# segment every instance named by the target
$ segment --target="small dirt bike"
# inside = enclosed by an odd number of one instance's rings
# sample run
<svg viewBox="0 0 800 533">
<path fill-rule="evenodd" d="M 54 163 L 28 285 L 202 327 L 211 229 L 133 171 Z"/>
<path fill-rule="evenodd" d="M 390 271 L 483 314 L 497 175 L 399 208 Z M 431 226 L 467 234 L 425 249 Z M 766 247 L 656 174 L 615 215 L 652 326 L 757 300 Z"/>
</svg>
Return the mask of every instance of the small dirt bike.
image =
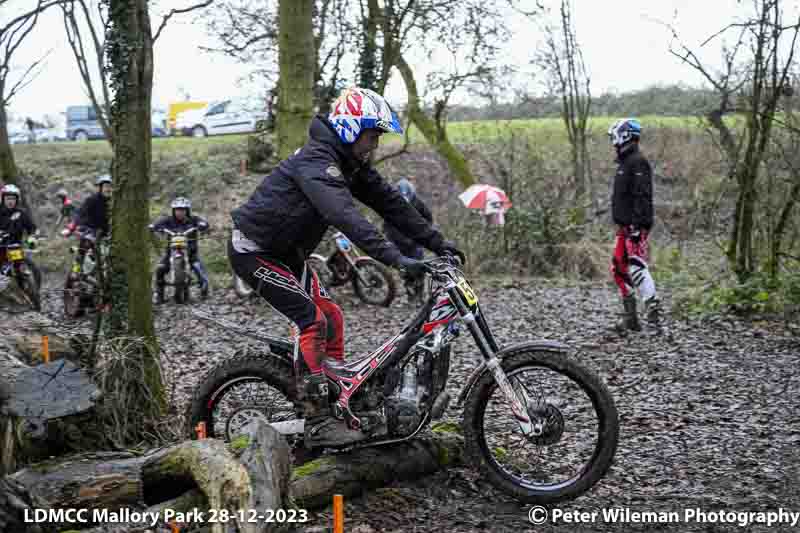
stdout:
<svg viewBox="0 0 800 533">
<path fill-rule="evenodd" d="M 361 300 L 368 304 L 388 307 L 394 299 L 395 293 L 394 279 L 388 269 L 382 264 L 368 256 L 356 256 L 354 247 L 349 239 L 341 232 L 336 232 L 333 237 L 336 245 L 336 250 L 330 257 L 326 258 L 319 254 L 311 254 L 308 259 L 308 263 L 317 273 L 323 286 L 327 289 L 352 282 L 354 291 Z"/>
<path fill-rule="evenodd" d="M 190 287 L 192 283 L 191 276 L 191 268 L 188 248 L 189 244 L 188 240 L 192 234 L 196 234 L 198 228 L 194 226 L 182 231 L 174 231 L 167 229 L 162 229 L 158 231 L 164 233 L 169 237 L 169 261 L 170 269 L 165 280 L 165 285 L 173 287 L 174 301 L 178 304 L 190 302 Z"/>
<path fill-rule="evenodd" d="M 98 238 L 94 231 L 86 231 L 79 237 L 92 243 L 86 252 L 82 269 L 75 263 L 67 277 L 63 297 L 64 311 L 67 316 L 75 318 L 81 316 L 89 309 L 96 309 L 100 303 L 101 284 L 107 271 L 107 265 L 110 248 L 110 238 L 105 236 Z M 74 257 L 78 252 L 78 248 L 73 246 L 70 250 Z"/>
<path fill-rule="evenodd" d="M 14 283 L 21 292 L 26 302 L 36 311 L 41 311 L 40 289 L 41 285 L 41 272 L 31 259 L 21 243 L 12 241 L 10 233 L 0 231 L 0 253 L 5 260 L 0 272 L 0 281 L 4 286 L 0 290 L 7 290 L 9 283 Z"/>
<path fill-rule="evenodd" d="M 554 342 L 538 341 L 500 348 L 486 321 L 475 293 L 451 257 L 425 261 L 432 280 L 432 291 L 425 305 L 406 327 L 371 354 L 342 362 L 328 358 L 323 362 L 333 414 L 365 436 L 354 447 L 371 446 L 408 440 L 444 413 L 451 397 L 446 389 L 450 368 L 450 344 L 465 327 L 476 343 L 484 359 L 466 379 L 457 402 L 464 407 L 462 423 L 467 453 L 488 482 L 524 502 L 545 504 L 575 498 L 599 481 L 610 467 L 616 449 L 619 431 L 617 411 L 612 396 L 598 377 L 567 354 L 567 347 Z M 186 417 L 192 429 L 200 422 L 205 423 L 208 436 L 233 440 L 255 419 L 263 419 L 297 446 L 303 447 L 302 405 L 297 395 L 302 357 L 298 346 L 288 340 L 261 334 L 251 334 L 237 326 L 224 326 L 263 341 L 270 349 L 263 354 L 241 354 L 213 368 L 196 389 Z M 193 310 L 196 316 L 220 323 L 213 318 Z"/>
</svg>

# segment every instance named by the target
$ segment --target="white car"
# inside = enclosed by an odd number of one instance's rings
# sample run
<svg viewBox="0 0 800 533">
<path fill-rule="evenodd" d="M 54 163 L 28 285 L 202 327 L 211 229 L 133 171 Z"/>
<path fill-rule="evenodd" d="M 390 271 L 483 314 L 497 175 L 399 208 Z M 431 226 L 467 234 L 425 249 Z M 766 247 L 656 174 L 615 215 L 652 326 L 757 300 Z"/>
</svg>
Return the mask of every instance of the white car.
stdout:
<svg viewBox="0 0 800 533">
<path fill-rule="evenodd" d="M 201 109 L 184 111 L 176 117 L 176 129 L 184 135 L 199 137 L 214 135 L 240 133 L 249 133 L 265 128 L 268 114 L 264 112 L 254 112 L 242 100 L 226 100 L 212 103 Z"/>
</svg>

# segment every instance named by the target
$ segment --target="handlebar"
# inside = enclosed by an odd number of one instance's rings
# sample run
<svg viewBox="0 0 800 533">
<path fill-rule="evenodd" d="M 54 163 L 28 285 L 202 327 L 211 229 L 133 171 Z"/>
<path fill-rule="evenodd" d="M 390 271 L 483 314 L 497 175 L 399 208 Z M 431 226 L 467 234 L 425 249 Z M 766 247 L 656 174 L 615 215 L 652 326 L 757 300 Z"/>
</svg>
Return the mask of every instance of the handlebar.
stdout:
<svg viewBox="0 0 800 533">
<path fill-rule="evenodd" d="M 194 226 L 184 231 L 173 231 L 166 228 L 159 229 L 154 231 L 167 234 L 169 236 L 186 236 L 193 232 L 198 231 L 198 227 Z"/>
</svg>

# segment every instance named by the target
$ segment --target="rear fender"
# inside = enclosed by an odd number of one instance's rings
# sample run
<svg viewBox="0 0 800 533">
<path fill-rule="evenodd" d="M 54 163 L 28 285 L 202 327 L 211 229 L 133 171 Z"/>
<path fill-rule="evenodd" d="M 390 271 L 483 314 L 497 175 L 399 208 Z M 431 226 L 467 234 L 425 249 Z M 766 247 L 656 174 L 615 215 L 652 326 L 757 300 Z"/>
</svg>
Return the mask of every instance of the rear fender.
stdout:
<svg viewBox="0 0 800 533">
<path fill-rule="evenodd" d="M 556 341 L 538 340 L 510 346 L 499 351 L 495 356 L 499 359 L 521 352 L 528 351 L 544 351 L 566 355 L 569 351 L 569 347 Z M 476 367 L 468 378 L 458 397 L 457 406 L 462 406 L 464 401 L 467 397 L 474 386 L 485 372 L 491 372 L 487 366 L 486 360 Z"/>
</svg>

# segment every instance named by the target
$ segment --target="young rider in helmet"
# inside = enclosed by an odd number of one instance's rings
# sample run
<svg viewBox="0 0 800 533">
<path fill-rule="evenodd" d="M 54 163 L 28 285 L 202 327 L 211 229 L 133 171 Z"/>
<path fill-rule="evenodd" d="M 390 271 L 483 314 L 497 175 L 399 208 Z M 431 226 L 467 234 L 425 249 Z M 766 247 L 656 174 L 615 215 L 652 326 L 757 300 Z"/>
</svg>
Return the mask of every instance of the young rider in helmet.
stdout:
<svg viewBox="0 0 800 533">
<path fill-rule="evenodd" d="M 110 201 L 113 191 L 111 176 L 106 173 L 97 177 L 95 181 L 97 192 L 86 199 L 81 206 L 75 221 L 71 223 L 62 232 L 63 237 L 69 237 L 77 228 L 81 235 L 80 245 L 76 256 L 72 271 L 73 276 L 78 275 L 82 270 L 86 253 L 91 248 L 99 233 L 105 236 L 110 235 Z"/>
<path fill-rule="evenodd" d="M 660 324 L 660 305 L 653 279 L 648 268 L 649 254 L 648 237 L 653 224 L 652 171 L 648 161 L 639 149 L 641 126 L 638 120 L 629 118 L 616 121 L 608 130 L 610 141 L 616 152 L 618 166 L 614 180 L 612 199 L 612 219 L 617 226 L 616 241 L 612 264 L 612 273 L 621 293 L 624 310 L 623 319 L 615 327 L 622 333 L 631 330 L 637 331 L 641 329 L 637 314 L 636 289 L 643 301 L 648 322 L 656 328 Z"/>
<path fill-rule="evenodd" d="M 382 133 L 402 133 L 402 126 L 383 97 L 368 89 L 352 88 L 343 91 L 333 104 L 330 114 L 312 118 L 308 142 L 269 174 L 245 203 L 232 211 L 234 229 L 229 247 L 229 256 L 234 272 L 261 295 L 274 308 L 294 323 L 299 330 L 302 361 L 309 371 L 299 391 L 304 400 L 305 441 L 308 446 L 343 445 L 362 439 L 363 433 L 348 428 L 344 422 L 332 416 L 328 399 L 327 382 L 323 372 L 323 360 L 327 357 L 340 361 L 344 359 L 343 312 L 329 297 L 314 272 L 307 268 L 304 261 L 318 245 L 329 225 L 336 227 L 361 249 L 384 264 L 403 268 L 419 276 L 424 270 L 423 262 L 405 256 L 376 229 L 357 209 L 354 198 L 365 204 L 417 242 L 434 252 L 463 255 L 424 219 L 369 163 L 369 153 L 376 149 Z M 327 361 L 324 372 L 335 375 L 337 369 Z"/>
<path fill-rule="evenodd" d="M 75 210 L 75 206 L 69 197 L 65 188 L 61 188 L 57 191 L 56 196 L 59 200 L 60 204 L 59 217 L 54 227 L 57 228 L 64 222 L 68 223 L 72 223 L 72 219 Z"/>
<path fill-rule="evenodd" d="M 191 201 L 184 197 L 177 197 L 171 203 L 172 215 L 160 218 L 149 226 L 150 231 L 157 232 L 166 229 L 173 231 L 185 231 L 193 227 L 197 227 L 197 232 L 191 234 L 188 238 L 190 264 L 200 283 L 202 298 L 207 298 L 209 284 L 207 275 L 198 254 L 197 233 L 208 230 L 209 226 L 207 221 L 202 217 L 191 214 Z M 157 266 L 156 273 L 157 303 L 164 303 L 165 283 L 164 279 L 170 268 L 169 261 L 169 247 Z"/>
<path fill-rule="evenodd" d="M 38 230 L 27 212 L 19 207 L 20 199 L 21 195 L 20 190 L 16 185 L 8 184 L 0 188 L 0 233 L 4 232 L 10 234 L 9 243 L 21 243 L 23 239 L 24 233 L 28 234 L 27 242 L 30 247 L 34 247 L 36 242 L 35 236 L 38 234 Z M 6 261 L 6 257 L 5 250 L 0 249 L 0 277 L 6 278 L 0 281 L 0 286 L 5 286 L 7 279 L 4 275 L 4 265 Z"/>
</svg>

